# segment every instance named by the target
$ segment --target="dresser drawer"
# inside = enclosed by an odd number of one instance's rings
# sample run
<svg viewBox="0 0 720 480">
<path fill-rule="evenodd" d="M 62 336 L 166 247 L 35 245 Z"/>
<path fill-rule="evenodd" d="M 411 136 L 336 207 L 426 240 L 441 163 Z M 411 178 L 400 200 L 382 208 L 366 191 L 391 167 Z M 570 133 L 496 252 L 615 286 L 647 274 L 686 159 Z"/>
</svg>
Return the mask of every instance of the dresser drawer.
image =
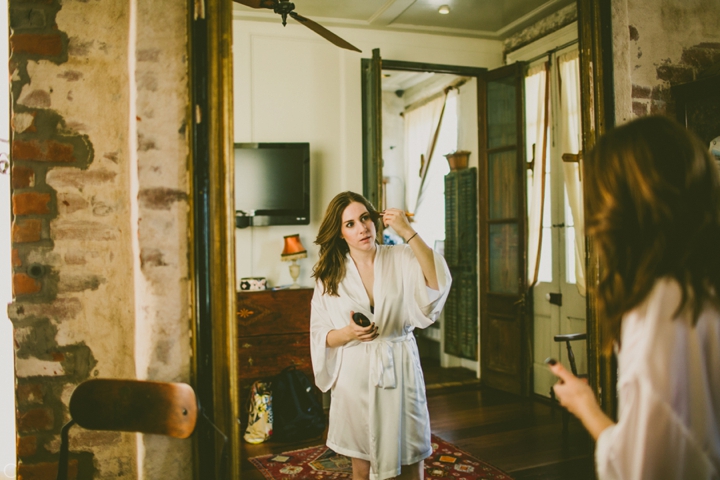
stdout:
<svg viewBox="0 0 720 480">
<path fill-rule="evenodd" d="M 236 356 L 242 428 L 247 423 L 247 403 L 251 384 L 257 380 L 270 380 L 284 369 L 293 366 L 307 375 L 310 381 L 314 384 L 310 353 L 310 315 L 313 290 L 305 288 L 270 291 L 249 292 L 243 291 L 237 293 L 237 307 L 236 321 L 237 349 Z"/>
<path fill-rule="evenodd" d="M 268 378 L 275 375 L 287 367 L 294 366 L 298 369 L 311 374 L 312 370 L 310 355 L 309 333 L 301 334 L 287 334 L 252 337 L 238 337 L 238 375 L 239 379 L 256 378 Z"/>
<path fill-rule="evenodd" d="M 309 333 L 311 303 L 313 289 L 302 288 L 304 289 L 250 292 L 238 292 L 236 304 L 238 335 L 243 336 L 253 336 L 292 333 Z"/>
</svg>

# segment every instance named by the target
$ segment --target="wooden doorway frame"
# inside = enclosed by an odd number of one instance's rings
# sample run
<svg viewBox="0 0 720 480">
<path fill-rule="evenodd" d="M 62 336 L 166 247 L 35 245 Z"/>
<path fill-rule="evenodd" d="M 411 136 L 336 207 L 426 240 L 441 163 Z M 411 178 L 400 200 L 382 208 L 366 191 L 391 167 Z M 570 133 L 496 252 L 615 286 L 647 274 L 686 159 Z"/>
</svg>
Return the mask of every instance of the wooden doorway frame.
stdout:
<svg viewBox="0 0 720 480">
<path fill-rule="evenodd" d="M 612 46 L 612 18 L 610 2 L 599 0 L 577 0 L 578 16 L 578 33 L 580 56 L 580 68 L 582 127 L 582 149 L 586 152 L 592 149 L 599 137 L 615 126 L 614 85 Z M 590 238 L 586 243 L 587 319 L 587 353 L 589 382 L 596 393 L 603 409 L 611 418 L 615 418 L 617 409 L 617 396 L 616 391 L 617 369 L 614 357 L 607 357 L 602 355 L 603 340 L 596 309 L 596 288 L 601 267 L 597 250 Z"/>
<path fill-rule="evenodd" d="M 191 181 L 190 218 L 192 247 L 190 260 L 193 290 L 192 327 L 192 382 L 197 394 L 201 414 L 207 415 L 229 439 L 224 450 L 229 457 L 223 457 L 223 438 L 209 426 L 200 427 L 194 437 L 194 478 L 205 480 L 219 480 L 229 470 L 228 478 L 240 479 L 240 449 L 241 435 L 239 422 L 240 408 L 236 357 L 235 306 L 234 207 L 233 193 L 234 181 L 233 133 L 232 1 L 228 0 L 189 1 L 188 38 L 189 71 L 191 96 L 189 136 Z"/>
<path fill-rule="evenodd" d="M 381 142 L 382 118 L 381 95 L 374 94 L 378 101 L 371 104 L 365 101 L 370 95 L 369 88 L 378 89 L 382 70 L 391 70 L 415 72 L 428 72 L 477 78 L 478 102 L 480 98 L 480 90 L 487 68 L 457 66 L 381 59 L 379 49 L 374 49 L 372 59 L 365 58 L 361 59 L 363 105 L 362 103 L 363 132 L 363 195 L 379 208 L 383 205 L 382 186 L 382 146 Z M 481 127 L 478 117 L 478 129 Z"/>
</svg>

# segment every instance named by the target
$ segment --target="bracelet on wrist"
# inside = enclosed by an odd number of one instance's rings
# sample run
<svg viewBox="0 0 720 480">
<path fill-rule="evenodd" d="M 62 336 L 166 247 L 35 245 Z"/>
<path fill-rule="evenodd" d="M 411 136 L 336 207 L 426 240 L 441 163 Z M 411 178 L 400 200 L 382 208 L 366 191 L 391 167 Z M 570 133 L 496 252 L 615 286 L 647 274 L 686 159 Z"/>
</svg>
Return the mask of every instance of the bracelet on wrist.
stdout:
<svg viewBox="0 0 720 480">
<path fill-rule="evenodd" d="M 411 237 L 406 240 L 405 241 L 406 244 L 410 242 L 410 240 L 411 240 L 417 236 L 418 234 L 416 231 Z"/>
</svg>

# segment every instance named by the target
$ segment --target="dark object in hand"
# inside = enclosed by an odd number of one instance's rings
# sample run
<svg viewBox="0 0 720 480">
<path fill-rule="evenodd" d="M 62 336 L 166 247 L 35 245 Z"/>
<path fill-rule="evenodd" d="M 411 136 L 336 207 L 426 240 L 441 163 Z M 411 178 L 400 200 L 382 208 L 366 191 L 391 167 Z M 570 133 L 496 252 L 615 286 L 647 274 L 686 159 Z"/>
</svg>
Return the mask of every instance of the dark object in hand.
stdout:
<svg viewBox="0 0 720 480">
<path fill-rule="evenodd" d="M 359 312 L 355 312 L 352 317 L 354 322 L 358 325 L 362 327 L 366 327 L 370 326 L 371 323 L 369 319 L 363 314 Z"/>
</svg>

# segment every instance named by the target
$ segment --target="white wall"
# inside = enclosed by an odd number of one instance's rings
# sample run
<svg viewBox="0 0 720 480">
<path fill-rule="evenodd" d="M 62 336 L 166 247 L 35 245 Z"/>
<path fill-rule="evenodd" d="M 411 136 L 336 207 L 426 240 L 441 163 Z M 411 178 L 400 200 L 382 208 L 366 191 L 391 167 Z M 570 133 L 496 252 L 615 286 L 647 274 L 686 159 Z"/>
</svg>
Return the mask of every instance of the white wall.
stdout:
<svg viewBox="0 0 720 480">
<path fill-rule="evenodd" d="M 7 316 L 7 306 L 12 300 L 12 291 L 11 282 L 12 276 L 10 228 L 4 228 L 0 234 L 0 424 L 4 427 L 0 431 L 0 479 L 11 479 L 16 477 L 15 399 L 14 358 L 12 325 Z M 9 138 L 9 82 L 1 82 L 0 87 L 0 160 L 8 161 L 9 146 L 6 142 Z M 10 172 L 0 173 L 0 225 L 11 225 L 10 211 Z M 8 37 L 3 34 L 0 38 L 0 63 L 3 67 L 2 72 L 4 76 L 9 74 L 9 70 L 5 67 L 8 63 Z M 0 30 L 8 31 L 7 15 L 2 15 L 0 19 Z M 1 0 L 0 7 L 4 12 L 8 11 L 7 0 Z"/>
<path fill-rule="evenodd" d="M 371 58 L 373 48 L 379 48 L 384 59 L 430 63 L 495 68 L 502 65 L 502 43 L 498 41 L 421 34 L 334 27 L 330 29 L 362 50 L 362 54 L 338 48 L 304 27 L 290 22 L 285 28 L 279 23 L 235 19 L 233 45 L 235 113 L 235 142 L 311 142 L 311 224 L 307 226 L 258 227 L 236 230 L 236 265 L 238 278 L 248 276 L 266 276 L 270 285 L 291 284 L 287 264 L 280 261 L 284 235 L 298 233 L 310 257 L 301 261 L 300 285 L 312 286 L 311 271 L 317 259 L 317 249 L 313 243 L 326 205 L 339 191 L 350 190 L 362 193 L 362 149 L 361 58 Z"/>
</svg>

